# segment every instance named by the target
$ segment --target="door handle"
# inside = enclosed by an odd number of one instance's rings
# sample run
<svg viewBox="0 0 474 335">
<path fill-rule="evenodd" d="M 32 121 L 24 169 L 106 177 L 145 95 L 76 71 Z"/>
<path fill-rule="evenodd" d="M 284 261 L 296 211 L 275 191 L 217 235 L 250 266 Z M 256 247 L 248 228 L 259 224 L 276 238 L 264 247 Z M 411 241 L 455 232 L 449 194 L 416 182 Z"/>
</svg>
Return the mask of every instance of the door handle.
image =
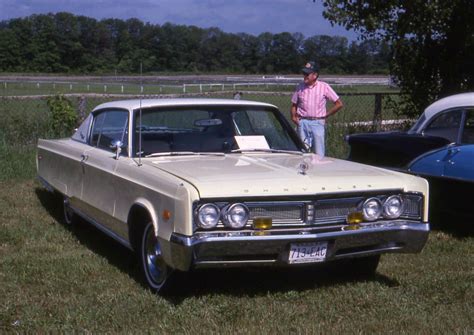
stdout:
<svg viewBox="0 0 474 335">
<path fill-rule="evenodd" d="M 460 152 L 460 149 L 458 148 L 452 148 L 448 150 L 448 153 L 452 155 L 456 154 L 456 153 Z"/>
</svg>

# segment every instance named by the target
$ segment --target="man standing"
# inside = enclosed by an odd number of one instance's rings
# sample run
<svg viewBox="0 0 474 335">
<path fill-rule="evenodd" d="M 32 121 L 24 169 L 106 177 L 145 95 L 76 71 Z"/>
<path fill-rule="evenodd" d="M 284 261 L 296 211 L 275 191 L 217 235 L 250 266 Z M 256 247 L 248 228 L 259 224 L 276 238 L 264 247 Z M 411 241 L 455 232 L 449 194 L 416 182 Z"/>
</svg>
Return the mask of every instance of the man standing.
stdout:
<svg viewBox="0 0 474 335">
<path fill-rule="evenodd" d="M 297 131 L 302 141 L 310 148 L 312 147 L 315 153 L 321 157 L 325 156 L 325 119 L 339 111 L 343 106 L 342 102 L 339 97 L 331 87 L 326 83 L 318 80 L 319 72 L 319 68 L 316 62 L 310 60 L 302 70 L 304 77 L 304 82 L 299 85 L 292 97 L 291 117 L 293 122 L 297 125 Z M 326 107 L 327 100 L 329 100 L 334 104 L 327 112 Z"/>
</svg>

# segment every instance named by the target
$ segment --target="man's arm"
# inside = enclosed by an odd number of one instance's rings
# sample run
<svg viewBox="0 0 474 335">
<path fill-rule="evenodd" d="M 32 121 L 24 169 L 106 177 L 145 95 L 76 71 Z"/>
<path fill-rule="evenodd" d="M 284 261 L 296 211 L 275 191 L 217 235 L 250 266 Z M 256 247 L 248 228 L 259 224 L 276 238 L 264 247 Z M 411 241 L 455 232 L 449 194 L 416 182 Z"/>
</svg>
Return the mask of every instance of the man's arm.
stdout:
<svg viewBox="0 0 474 335">
<path fill-rule="evenodd" d="M 334 104 L 331 109 L 327 112 L 326 117 L 326 118 L 338 112 L 339 110 L 343 108 L 343 104 L 341 100 L 342 99 L 339 99 L 335 101 Z"/>
<path fill-rule="evenodd" d="M 293 122 L 297 125 L 299 125 L 299 119 L 297 113 L 297 105 L 294 103 L 292 103 L 291 110 L 291 118 Z"/>
</svg>

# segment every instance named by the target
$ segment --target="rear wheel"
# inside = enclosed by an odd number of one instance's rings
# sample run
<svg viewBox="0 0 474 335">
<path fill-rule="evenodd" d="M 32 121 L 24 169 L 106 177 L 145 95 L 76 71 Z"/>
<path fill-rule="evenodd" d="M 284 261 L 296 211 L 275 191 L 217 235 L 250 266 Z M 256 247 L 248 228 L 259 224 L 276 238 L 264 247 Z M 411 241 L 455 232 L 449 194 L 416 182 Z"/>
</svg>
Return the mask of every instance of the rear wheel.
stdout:
<svg viewBox="0 0 474 335">
<path fill-rule="evenodd" d="M 162 256 L 162 252 L 161 247 L 155 234 L 152 222 L 150 222 L 145 225 L 140 238 L 139 253 L 139 258 L 140 264 L 146 283 L 153 291 L 157 292 L 162 289 L 170 273 L 170 269 L 166 264 Z"/>
</svg>

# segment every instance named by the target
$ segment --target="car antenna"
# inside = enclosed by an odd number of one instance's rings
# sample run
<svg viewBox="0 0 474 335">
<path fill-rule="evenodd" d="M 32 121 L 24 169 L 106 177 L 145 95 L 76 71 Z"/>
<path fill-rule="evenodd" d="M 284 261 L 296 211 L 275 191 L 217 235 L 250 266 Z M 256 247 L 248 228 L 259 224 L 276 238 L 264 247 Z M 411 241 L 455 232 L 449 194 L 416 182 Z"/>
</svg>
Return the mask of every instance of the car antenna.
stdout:
<svg viewBox="0 0 474 335">
<path fill-rule="evenodd" d="M 140 61 L 140 86 L 139 107 L 139 137 L 138 144 L 139 148 L 138 155 L 139 155 L 138 166 L 142 166 L 141 158 L 142 156 L 142 103 L 143 83 L 143 82 L 142 61 L 141 63 Z"/>
</svg>

